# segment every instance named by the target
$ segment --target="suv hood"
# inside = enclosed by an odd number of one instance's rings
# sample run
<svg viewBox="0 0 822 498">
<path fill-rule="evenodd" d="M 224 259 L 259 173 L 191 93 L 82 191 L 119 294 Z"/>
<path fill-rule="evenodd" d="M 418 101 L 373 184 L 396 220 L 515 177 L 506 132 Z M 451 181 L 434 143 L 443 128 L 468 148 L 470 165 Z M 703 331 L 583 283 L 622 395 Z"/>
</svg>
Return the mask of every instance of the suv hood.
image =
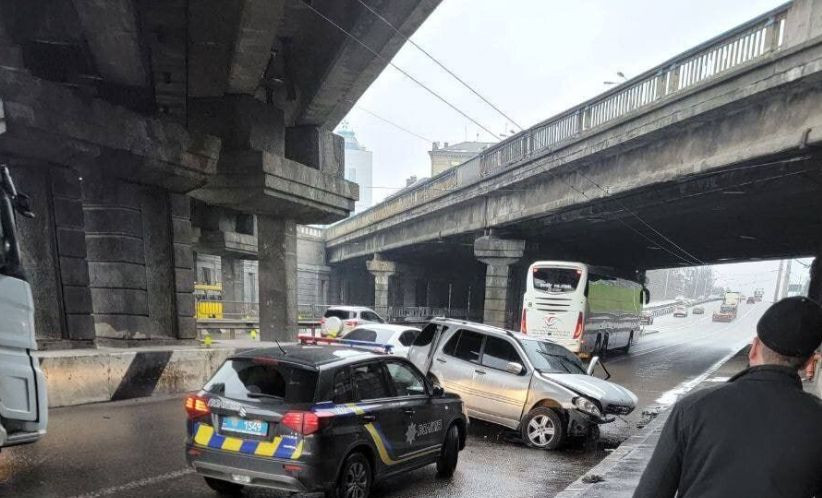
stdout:
<svg viewBox="0 0 822 498">
<path fill-rule="evenodd" d="M 580 374 L 567 374 L 547 373 L 539 372 L 542 377 L 580 394 L 599 401 L 604 411 L 614 413 L 609 407 L 616 407 L 627 408 L 629 412 L 635 408 L 638 398 L 629 390 L 617 384 L 588 375 Z"/>
</svg>

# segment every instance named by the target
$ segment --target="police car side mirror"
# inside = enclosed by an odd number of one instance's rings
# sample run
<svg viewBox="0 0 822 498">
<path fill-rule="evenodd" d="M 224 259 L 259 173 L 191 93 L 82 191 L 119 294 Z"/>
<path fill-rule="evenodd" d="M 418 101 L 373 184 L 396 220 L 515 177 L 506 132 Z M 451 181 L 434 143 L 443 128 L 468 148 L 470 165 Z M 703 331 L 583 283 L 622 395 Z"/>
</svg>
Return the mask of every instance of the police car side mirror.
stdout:
<svg viewBox="0 0 822 498">
<path fill-rule="evenodd" d="M 440 386 L 435 384 L 432 388 L 432 396 L 436 397 L 440 397 L 444 395 L 444 389 Z"/>
</svg>

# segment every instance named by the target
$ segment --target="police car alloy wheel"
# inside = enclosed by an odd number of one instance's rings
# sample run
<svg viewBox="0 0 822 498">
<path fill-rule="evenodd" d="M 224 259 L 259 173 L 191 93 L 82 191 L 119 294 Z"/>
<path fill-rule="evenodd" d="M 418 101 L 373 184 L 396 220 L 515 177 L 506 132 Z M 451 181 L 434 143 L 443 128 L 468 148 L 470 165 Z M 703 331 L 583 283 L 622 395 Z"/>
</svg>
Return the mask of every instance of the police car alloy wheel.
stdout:
<svg viewBox="0 0 822 498">
<path fill-rule="evenodd" d="M 368 460 L 360 453 L 354 453 L 347 457 L 342 467 L 337 490 L 337 498 L 368 498 L 372 482 L 372 472 Z"/>
<path fill-rule="evenodd" d="M 523 439 L 529 446 L 542 449 L 552 450 L 558 448 L 565 438 L 565 428 L 561 418 L 554 410 L 543 407 L 537 407 L 530 411 L 523 422 L 521 431 Z"/>
</svg>

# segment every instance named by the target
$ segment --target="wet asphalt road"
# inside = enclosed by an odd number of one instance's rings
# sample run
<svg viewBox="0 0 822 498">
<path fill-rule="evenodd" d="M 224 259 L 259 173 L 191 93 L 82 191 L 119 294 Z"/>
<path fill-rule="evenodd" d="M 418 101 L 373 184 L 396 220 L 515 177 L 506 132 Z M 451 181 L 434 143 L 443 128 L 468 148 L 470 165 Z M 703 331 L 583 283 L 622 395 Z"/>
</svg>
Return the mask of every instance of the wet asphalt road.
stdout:
<svg viewBox="0 0 822 498">
<path fill-rule="evenodd" d="M 602 427 L 602 440 L 594 447 L 573 446 L 553 453 L 526 448 L 510 432 L 490 424 L 473 421 L 466 449 L 462 452 L 455 476 L 450 481 L 437 480 L 433 465 L 379 484 L 373 493 L 376 498 L 394 498 L 424 496 L 507 497 L 553 496 L 603 458 L 613 448 L 637 430 L 649 417 L 642 412 L 652 412 L 674 400 L 670 392 L 703 374 L 719 360 L 736 351 L 753 336 L 757 320 L 768 304 L 742 305 L 739 318 L 732 323 L 711 323 L 710 314 L 719 304 L 705 305 L 705 315 L 684 318 L 662 317 L 646 329 L 659 331 L 647 334 L 637 341 L 630 355 L 617 354 L 606 361 L 613 380 L 627 386 L 639 396 L 640 406 L 629 416 Z M 186 468 L 183 450 L 184 414 L 180 397 L 170 399 L 111 403 L 51 410 L 48 436 L 38 444 L 7 449 L 0 453 L 0 496 L 19 497 L 203 497 L 215 496 L 201 479 Z M 274 493 L 254 490 L 247 495 L 253 497 L 281 496 Z"/>
</svg>

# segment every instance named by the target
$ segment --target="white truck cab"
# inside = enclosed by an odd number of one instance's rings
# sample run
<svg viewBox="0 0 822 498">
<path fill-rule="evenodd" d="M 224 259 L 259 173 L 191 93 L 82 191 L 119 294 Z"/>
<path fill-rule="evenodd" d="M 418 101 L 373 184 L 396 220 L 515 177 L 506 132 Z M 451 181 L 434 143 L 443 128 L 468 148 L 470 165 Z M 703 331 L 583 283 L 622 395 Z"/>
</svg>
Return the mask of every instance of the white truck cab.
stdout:
<svg viewBox="0 0 822 498">
<path fill-rule="evenodd" d="M 0 165 L 0 318 L 0 399 L 0 449 L 4 447 L 35 442 L 45 434 L 47 425 L 47 403 L 45 378 L 33 353 L 37 348 L 34 324 L 34 304 L 30 286 L 23 272 L 17 235 L 15 212 L 27 217 L 34 217 L 28 206 L 28 197 L 16 192 L 7 167 Z"/>
</svg>

